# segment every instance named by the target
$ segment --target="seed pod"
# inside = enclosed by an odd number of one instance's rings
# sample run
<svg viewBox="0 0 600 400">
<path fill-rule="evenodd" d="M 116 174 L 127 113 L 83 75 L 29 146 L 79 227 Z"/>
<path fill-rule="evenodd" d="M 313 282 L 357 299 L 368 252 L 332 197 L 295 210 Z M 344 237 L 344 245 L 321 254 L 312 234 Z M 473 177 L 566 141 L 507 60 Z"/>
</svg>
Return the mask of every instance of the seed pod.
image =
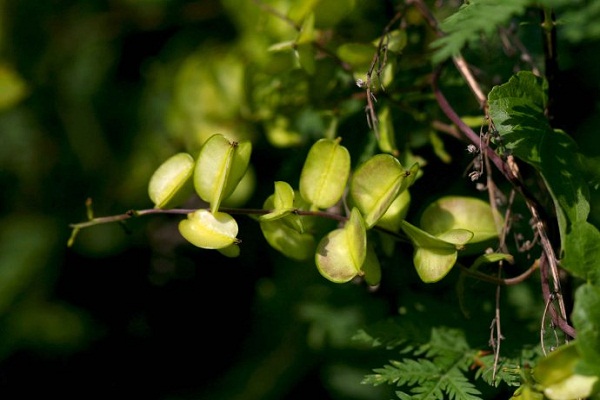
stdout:
<svg viewBox="0 0 600 400">
<path fill-rule="evenodd" d="M 150 179 L 148 187 L 148 193 L 150 198 L 155 205 L 155 208 L 171 208 L 179 206 L 182 203 L 193 193 L 192 177 L 194 169 L 194 160 L 191 155 L 184 153 L 178 153 L 169 158 L 159 166 Z"/>
<path fill-rule="evenodd" d="M 179 230 L 182 236 L 192 244 L 198 247 L 208 249 L 221 249 L 236 243 L 236 237 L 238 233 L 238 226 L 236 221 L 231 215 L 224 213 L 213 213 L 207 210 L 201 209 L 189 214 L 187 219 L 180 221 L 179 226 Z"/>
</svg>

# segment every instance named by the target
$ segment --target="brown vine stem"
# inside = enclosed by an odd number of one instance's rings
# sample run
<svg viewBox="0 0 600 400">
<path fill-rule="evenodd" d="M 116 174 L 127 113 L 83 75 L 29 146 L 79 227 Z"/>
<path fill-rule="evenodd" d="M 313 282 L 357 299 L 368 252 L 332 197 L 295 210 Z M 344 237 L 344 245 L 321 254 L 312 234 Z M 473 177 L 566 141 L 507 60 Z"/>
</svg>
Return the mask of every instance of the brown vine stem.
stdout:
<svg viewBox="0 0 600 400">
<path fill-rule="evenodd" d="M 69 227 L 73 229 L 73 233 L 68 242 L 68 247 L 72 247 L 75 237 L 81 229 L 89 228 L 98 225 L 110 223 L 119 223 L 137 217 L 160 214 L 181 215 L 187 215 L 196 211 L 203 209 L 209 210 L 209 208 L 187 209 L 156 209 L 130 210 L 122 214 L 94 218 L 90 211 L 89 204 L 92 202 L 88 199 L 85 204 L 88 204 L 88 220 L 81 222 L 69 224 Z M 338 214 L 325 211 L 311 211 L 295 209 L 290 211 L 297 215 L 319 217 L 334 220 L 340 222 L 346 222 L 348 217 Z M 219 211 L 230 214 L 247 215 L 265 215 L 274 211 L 266 209 L 232 208 L 220 208 Z M 376 226 L 373 228 L 388 235 L 401 242 L 408 242 L 407 238 L 398 233 Z"/>
<path fill-rule="evenodd" d="M 366 90 L 366 95 L 367 105 L 365 108 L 365 112 L 367 115 L 367 121 L 369 126 L 374 132 L 377 139 L 379 139 L 378 120 L 374 105 L 376 98 L 372 90 L 372 76 L 374 71 L 379 78 L 381 87 L 383 89 L 380 75 L 387 62 L 387 48 L 388 34 L 393 26 L 403 15 L 401 11 L 398 11 L 388 23 L 384 29 L 379 41 L 377 50 L 374 55 L 369 68 L 366 74 L 366 81 L 357 80 L 357 86 Z M 377 65 L 377 70 L 374 69 Z"/>
<path fill-rule="evenodd" d="M 540 238 L 545 262 L 540 266 L 543 271 L 546 267 L 546 262 L 550 273 L 553 286 L 553 291 L 559 310 L 559 315 L 552 313 L 553 323 L 558 326 L 570 336 L 574 338 L 575 331 L 567 322 L 567 315 L 561 288 L 556 255 L 552 244 L 548 236 L 545 220 L 541 214 L 543 209 L 534 197 L 524 185 L 518 173 L 518 168 L 512 157 L 508 157 L 506 161 L 499 156 L 492 148 L 486 147 L 484 151 L 497 168 L 524 199 L 534 221 L 535 228 Z M 452 121 L 471 143 L 478 145 L 479 137 L 469 126 L 464 123 L 448 102 L 438 86 L 438 81 L 442 66 L 437 66 L 432 76 L 432 88 L 438 104 L 447 117 Z M 479 103 L 487 114 L 485 97 L 476 81 L 472 77 L 466 62 L 458 62 L 455 56 L 454 63 L 464 77 Z M 408 4 L 413 4 L 421 13 L 438 36 L 443 36 L 444 32 L 440 30 L 439 24 L 423 0 L 409 0 Z M 549 285 L 549 279 L 542 279 L 543 293 L 545 301 L 549 300 L 550 292 L 545 285 Z"/>
</svg>

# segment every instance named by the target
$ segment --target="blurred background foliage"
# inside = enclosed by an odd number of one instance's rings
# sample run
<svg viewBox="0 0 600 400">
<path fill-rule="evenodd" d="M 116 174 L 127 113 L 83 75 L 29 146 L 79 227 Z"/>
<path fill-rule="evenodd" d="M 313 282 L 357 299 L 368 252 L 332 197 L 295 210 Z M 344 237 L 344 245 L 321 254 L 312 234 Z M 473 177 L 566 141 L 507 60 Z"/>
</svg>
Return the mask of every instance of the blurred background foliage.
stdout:
<svg viewBox="0 0 600 400">
<path fill-rule="evenodd" d="M 397 295 L 403 279 L 417 286 L 414 272 L 391 270 L 382 289 L 374 294 L 354 285 L 336 285 L 322 279 L 313 264 L 290 261 L 267 246 L 255 221 L 239 217 L 242 257 L 232 260 L 188 245 L 178 234 L 174 217 L 158 216 L 82 230 L 73 249 L 66 246 L 70 233 L 68 224 L 86 219 L 85 199 L 91 198 L 96 216 L 152 207 L 147 195 L 148 178 L 161 162 L 179 150 L 195 154 L 205 139 L 215 133 L 254 142 L 253 163 L 241 189 L 226 205 L 259 207 L 273 189 L 273 180 L 285 180 L 294 185 L 309 145 L 319 137 L 343 135 L 345 145 L 360 156 L 375 151 L 377 145 L 366 123 L 363 98 L 353 81 L 363 70 L 340 69 L 338 54 L 321 55 L 303 69 L 285 43 L 297 39 L 297 30 L 272 10 L 302 21 L 308 7 L 315 7 L 315 26 L 328 44 L 371 43 L 379 37 L 398 5 L 392 1 L 361 2 L 350 0 L 312 2 L 231 0 L 0 0 L 0 213 L 0 397 L 22 398 L 35 393 L 83 398 L 115 396 L 131 390 L 144 399 L 301 399 L 377 399 L 390 397 L 389 388 L 359 385 L 363 376 L 386 361 L 385 354 L 353 344 L 350 339 L 362 326 L 397 313 L 397 308 L 411 292 Z M 460 173 L 446 171 L 448 159 L 463 161 L 465 148 L 434 136 L 428 122 L 440 113 L 429 104 L 427 76 L 431 69 L 423 54 L 428 40 L 425 25 L 413 16 L 414 27 L 407 36 L 408 47 L 392 86 L 411 85 L 395 123 L 403 128 L 397 135 L 409 146 L 408 157 L 426 157 L 435 174 L 423 183 L 432 191 L 414 194 L 418 202 L 444 190 L 467 190 Z M 560 42 L 560 62 L 565 78 L 561 87 L 563 126 L 578 139 L 586 155 L 600 157 L 597 129 L 600 123 L 598 53 L 597 8 L 590 4 L 585 13 L 576 7 L 566 8 L 578 28 L 566 28 Z M 510 67 L 485 60 L 490 84 L 503 82 Z M 456 83 L 461 112 L 477 114 L 477 107 L 465 88 Z M 522 293 L 513 298 L 523 302 L 530 294 Z M 597 206 L 592 208 L 596 224 L 600 219 Z M 452 0 L 445 5 L 451 10 L 460 3 Z M 540 39 L 529 33 L 533 48 Z M 455 75 L 444 80 L 451 87 Z M 400 257 L 411 258 L 409 248 Z"/>
</svg>

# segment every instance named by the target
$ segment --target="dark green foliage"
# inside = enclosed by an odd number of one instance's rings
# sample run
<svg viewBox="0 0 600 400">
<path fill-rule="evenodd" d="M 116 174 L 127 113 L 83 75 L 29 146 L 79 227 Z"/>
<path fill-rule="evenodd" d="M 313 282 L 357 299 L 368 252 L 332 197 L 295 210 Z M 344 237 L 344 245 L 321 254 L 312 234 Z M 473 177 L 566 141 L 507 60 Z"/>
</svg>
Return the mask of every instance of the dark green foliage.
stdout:
<svg viewBox="0 0 600 400">
<path fill-rule="evenodd" d="M 0 182 L 3 186 L 0 265 L 0 395 L 7 398 L 39 397 L 34 386 L 44 388 L 44 396 L 74 397 L 75 381 L 109 399 L 133 390 L 143 399 L 209 399 L 266 400 L 313 398 L 328 400 L 544 398 L 574 377 L 580 391 L 561 396 L 582 399 L 598 389 L 600 347 L 600 188 L 599 101 L 597 2 L 564 0 L 331 1 L 267 0 L 40 1 L 22 0 L 1 4 L 0 121 Z M 159 174 L 147 193 L 154 170 L 176 153 L 184 156 L 171 172 Z M 553 367 L 551 354 L 566 354 L 568 364 Z M 443 199 L 457 199 L 457 208 L 433 207 Z"/>
</svg>

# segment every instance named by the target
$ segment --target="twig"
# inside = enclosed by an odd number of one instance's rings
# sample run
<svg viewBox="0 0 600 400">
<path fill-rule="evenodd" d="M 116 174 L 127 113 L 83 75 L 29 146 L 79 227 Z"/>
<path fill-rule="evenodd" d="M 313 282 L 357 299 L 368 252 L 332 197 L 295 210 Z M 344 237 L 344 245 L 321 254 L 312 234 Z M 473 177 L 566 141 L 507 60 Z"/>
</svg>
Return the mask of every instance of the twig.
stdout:
<svg viewBox="0 0 600 400">
<path fill-rule="evenodd" d="M 378 119 L 375 111 L 374 102 L 376 102 L 376 98 L 372 90 L 372 76 L 374 71 L 378 75 L 381 88 L 385 90 L 381 81 L 381 74 L 387 62 L 387 41 L 389 41 L 388 35 L 392 27 L 402 16 L 402 12 L 398 11 L 388 23 L 384 29 L 379 41 L 377 50 L 374 55 L 369 68 L 366 74 L 366 81 L 362 81 L 362 79 L 358 79 L 356 83 L 358 87 L 365 89 L 366 91 L 367 106 L 365 107 L 365 111 L 369 128 L 373 130 L 377 139 L 379 139 L 378 123 Z"/>
</svg>

